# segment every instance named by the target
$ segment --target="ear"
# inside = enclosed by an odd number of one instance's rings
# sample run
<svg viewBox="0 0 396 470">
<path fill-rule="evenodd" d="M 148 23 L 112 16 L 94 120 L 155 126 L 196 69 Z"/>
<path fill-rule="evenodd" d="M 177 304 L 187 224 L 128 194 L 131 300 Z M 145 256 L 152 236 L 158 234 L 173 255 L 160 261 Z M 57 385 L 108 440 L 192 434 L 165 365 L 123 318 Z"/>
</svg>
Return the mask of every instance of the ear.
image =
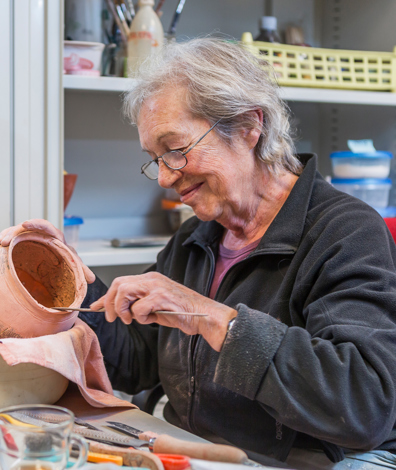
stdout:
<svg viewBox="0 0 396 470">
<path fill-rule="evenodd" d="M 257 109 L 246 114 L 249 115 L 249 120 L 256 121 L 257 125 L 251 129 L 247 129 L 244 133 L 243 137 L 245 141 L 249 147 L 249 149 L 253 149 L 256 146 L 262 132 L 263 118 L 263 113 L 261 109 Z"/>
</svg>

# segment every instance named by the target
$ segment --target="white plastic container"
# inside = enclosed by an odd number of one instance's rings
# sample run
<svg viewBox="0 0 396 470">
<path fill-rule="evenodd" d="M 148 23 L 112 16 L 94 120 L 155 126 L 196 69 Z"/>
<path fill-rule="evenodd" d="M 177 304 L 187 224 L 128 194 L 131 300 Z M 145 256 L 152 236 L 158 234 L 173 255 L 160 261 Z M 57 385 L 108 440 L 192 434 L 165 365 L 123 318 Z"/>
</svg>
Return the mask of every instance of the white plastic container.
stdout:
<svg viewBox="0 0 396 470">
<path fill-rule="evenodd" d="M 335 188 L 362 200 L 374 208 L 384 208 L 388 206 L 389 194 L 392 183 L 390 179 L 376 179 L 372 178 L 360 179 L 343 179 L 338 178 L 332 179 L 332 183 Z"/>
<path fill-rule="evenodd" d="M 80 227 L 83 223 L 83 219 L 79 217 L 73 216 L 64 216 L 64 234 L 66 241 L 67 245 L 71 246 L 75 248 L 77 247 L 79 238 L 79 231 Z"/>
<path fill-rule="evenodd" d="M 128 39 L 128 73 L 132 73 L 136 71 L 140 64 L 156 50 L 162 46 L 164 35 L 162 25 L 160 19 L 153 9 L 154 4 L 154 0 L 138 0 L 139 9 L 135 17 L 132 22 Z"/>
<path fill-rule="evenodd" d="M 391 160 L 393 157 L 392 153 L 384 151 L 379 151 L 367 153 L 355 153 L 347 151 L 342 151 L 340 152 L 335 152 L 330 155 L 333 174 L 335 178 L 357 179 L 362 178 L 374 178 L 383 179 L 389 177 Z"/>
<path fill-rule="evenodd" d="M 64 70 L 66 74 L 100 76 L 101 74 L 101 64 L 102 56 L 105 45 L 101 43 L 78 41 L 64 41 Z"/>
</svg>

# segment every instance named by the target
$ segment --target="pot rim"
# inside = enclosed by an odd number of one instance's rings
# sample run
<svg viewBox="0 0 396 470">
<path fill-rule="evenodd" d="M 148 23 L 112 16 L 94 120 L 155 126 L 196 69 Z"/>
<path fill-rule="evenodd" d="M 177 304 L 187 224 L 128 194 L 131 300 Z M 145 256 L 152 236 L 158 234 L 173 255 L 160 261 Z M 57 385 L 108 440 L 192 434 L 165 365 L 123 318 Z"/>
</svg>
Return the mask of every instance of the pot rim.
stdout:
<svg viewBox="0 0 396 470">
<path fill-rule="evenodd" d="M 28 291 L 23 285 L 18 276 L 15 269 L 12 258 L 13 249 L 19 243 L 23 241 L 33 241 L 46 246 L 58 257 L 60 255 L 72 271 L 74 275 L 76 293 L 82 288 L 84 293 L 80 300 L 77 294 L 70 306 L 70 310 L 73 311 L 73 307 L 79 308 L 86 294 L 86 283 L 84 274 L 80 263 L 74 261 L 75 255 L 68 246 L 57 239 L 49 235 L 32 231 L 25 231 L 13 237 L 8 248 L 8 253 L 7 255 L 10 275 L 14 284 L 22 294 L 24 299 L 30 307 L 34 306 L 40 308 L 40 316 L 36 316 L 33 309 L 29 309 L 31 314 L 42 321 L 60 322 L 69 320 L 72 312 L 61 312 L 50 307 L 46 307 L 38 302 Z M 74 311 L 75 317 L 79 313 Z"/>
</svg>

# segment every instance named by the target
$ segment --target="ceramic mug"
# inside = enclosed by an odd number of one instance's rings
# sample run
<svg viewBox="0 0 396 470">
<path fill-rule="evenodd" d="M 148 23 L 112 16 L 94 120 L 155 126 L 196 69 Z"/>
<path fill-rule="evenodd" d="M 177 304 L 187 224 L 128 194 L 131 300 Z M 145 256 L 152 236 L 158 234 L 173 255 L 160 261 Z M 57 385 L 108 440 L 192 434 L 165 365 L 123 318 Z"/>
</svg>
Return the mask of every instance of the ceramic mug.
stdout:
<svg viewBox="0 0 396 470">
<path fill-rule="evenodd" d="M 88 445 L 84 438 L 72 433 L 74 422 L 74 414 L 68 409 L 56 406 L 36 405 L 21 405 L 0 409 L 0 469 L 5 470 L 63 470 L 68 466 L 68 468 L 77 468 L 83 466 L 86 462 L 88 451 Z M 77 446 L 79 450 L 79 455 L 76 462 L 72 466 L 67 465 L 72 445 Z"/>
</svg>

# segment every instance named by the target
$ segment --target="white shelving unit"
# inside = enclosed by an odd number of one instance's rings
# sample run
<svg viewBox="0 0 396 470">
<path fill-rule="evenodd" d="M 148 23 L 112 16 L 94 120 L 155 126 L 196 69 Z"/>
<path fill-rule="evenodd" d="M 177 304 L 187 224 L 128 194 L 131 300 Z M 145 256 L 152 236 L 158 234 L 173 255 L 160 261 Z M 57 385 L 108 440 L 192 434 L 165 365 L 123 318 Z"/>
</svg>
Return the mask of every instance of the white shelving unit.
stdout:
<svg viewBox="0 0 396 470">
<path fill-rule="evenodd" d="M 0 94 L 5 125 L 0 133 L 2 157 L 1 191 L 4 203 L 0 210 L 0 230 L 29 218 L 44 217 L 60 227 L 63 213 L 62 188 L 62 170 L 78 174 L 78 183 L 67 212 L 84 218 L 79 251 L 85 262 L 92 266 L 140 266 L 155 260 L 158 248 L 122 249 L 111 248 L 108 239 L 150 235 L 162 235 L 170 232 L 166 216 L 159 206 L 165 191 L 140 175 L 140 167 L 146 157 L 142 154 L 137 133 L 121 115 L 121 95 L 133 85 L 133 81 L 121 78 L 100 77 L 94 78 L 62 75 L 62 44 L 64 31 L 63 2 L 27 2 L 22 14 L 12 15 L 13 0 L 6 0 L 3 18 L 5 43 L 9 42 L 0 79 L 5 92 Z M 239 38 L 246 30 L 256 36 L 260 15 L 271 14 L 277 17 L 280 31 L 292 23 L 302 27 L 308 44 L 324 48 L 371 51 L 392 51 L 396 43 L 394 33 L 395 0 L 251 0 L 244 2 L 237 0 L 202 0 L 186 2 L 181 20 L 178 24 L 178 40 L 219 32 L 227 38 Z M 396 156 L 396 93 L 297 88 L 280 89 L 291 110 L 298 152 L 317 152 L 321 174 L 329 175 L 329 155 L 332 151 L 345 149 L 348 139 L 372 138 L 378 150 L 389 150 Z M 170 1 L 164 3 L 164 13 L 161 20 L 166 30 L 174 13 L 175 4 Z M 20 31 L 19 35 L 11 35 L 9 31 Z M 396 181 L 396 167 L 393 176 Z"/>
<path fill-rule="evenodd" d="M 109 240 L 81 240 L 78 245 L 78 253 L 84 263 L 85 264 L 91 267 L 104 266 L 137 265 L 143 265 L 155 263 L 157 255 L 163 248 L 163 246 L 131 248 L 116 248 L 112 247 Z"/>
<path fill-rule="evenodd" d="M 327 103 L 346 104 L 367 105 L 390 106 L 396 106 L 396 93 L 382 92 L 346 90 L 296 87 L 282 87 L 281 92 L 282 98 L 287 101 L 294 101 L 312 103 Z M 122 93 L 133 87 L 133 80 L 115 77 L 91 77 L 64 75 L 64 87 L 66 90 L 117 93 Z"/>
<path fill-rule="evenodd" d="M 92 267 L 137 265 L 153 263 L 160 248 L 111 248 L 109 238 L 126 236 L 128 229 L 131 237 L 165 233 L 166 218 L 160 210 L 161 189 L 140 176 L 140 167 L 143 161 L 137 132 L 121 116 L 121 95 L 133 86 L 133 80 L 122 78 L 73 76 L 63 75 L 63 83 L 65 94 L 65 170 L 79 174 L 79 182 L 70 205 L 71 212 L 84 217 L 85 222 L 78 251 L 84 262 Z M 264 13 L 263 5 L 271 5 L 271 14 L 277 17 L 280 30 L 292 22 L 301 25 L 306 33 L 306 42 L 314 46 L 355 50 L 391 51 L 396 43 L 392 37 L 393 20 L 396 10 L 396 3 L 392 0 L 379 0 L 375 3 L 365 0 L 251 0 L 248 9 L 237 0 L 222 0 L 217 2 L 204 1 L 187 3 L 180 26 L 179 35 L 191 37 L 218 30 L 236 37 L 249 30 L 254 34 L 258 17 Z M 329 152 L 346 149 L 347 139 L 372 138 L 378 149 L 388 150 L 396 154 L 396 93 L 312 88 L 282 87 L 281 97 L 287 101 L 292 113 L 294 127 L 298 129 L 297 148 L 299 152 L 316 152 L 319 157 L 319 169 L 324 176 L 330 174 Z M 162 20 L 165 25 L 173 11 L 165 11 Z M 88 240 L 99 237 L 103 240 Z"/>
<path fill-rule="evenodd" d="M 117 77 L 97 77 L 65 75 L 63 76 L 64 89 L 69 90 L 76 90 L 90 92 L 88 91 L 111 92 L 116 92 L 121 93 L 125 91 L 130 87 L 133 86 L 133 80 Z"/>
</svg>

